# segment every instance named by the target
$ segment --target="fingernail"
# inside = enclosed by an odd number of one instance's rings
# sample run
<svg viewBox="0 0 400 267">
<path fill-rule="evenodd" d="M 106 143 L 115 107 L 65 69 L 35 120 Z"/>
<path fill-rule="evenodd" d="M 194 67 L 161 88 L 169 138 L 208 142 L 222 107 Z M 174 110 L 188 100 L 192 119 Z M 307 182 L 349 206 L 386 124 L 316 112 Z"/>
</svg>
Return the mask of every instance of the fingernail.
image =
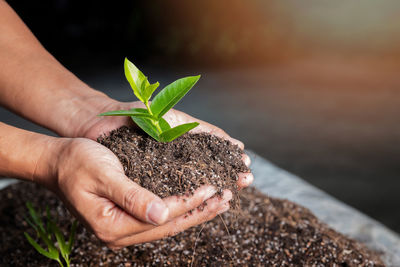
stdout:
<svg viewBox="0 0 400 267">
<path fill-rule="evenodd" d="M 150 203 L 147 208 L 146 215 L 147 221 L 152 224 L 157 225 L 164 223 L 167 219 L 168 217 L 169 211 L 167 207 L 164 202 L 156 200 Z"/>
</svg>

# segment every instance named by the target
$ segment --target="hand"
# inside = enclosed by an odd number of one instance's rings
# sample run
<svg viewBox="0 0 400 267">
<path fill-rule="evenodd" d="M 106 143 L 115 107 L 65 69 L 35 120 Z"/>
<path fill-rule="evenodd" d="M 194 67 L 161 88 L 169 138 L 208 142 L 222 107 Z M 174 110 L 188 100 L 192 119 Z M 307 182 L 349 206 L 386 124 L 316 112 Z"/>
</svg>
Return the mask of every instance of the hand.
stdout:
<svg viewBox="0 0 400 267">
<path fill-rule="evenodd" d="M 56 159 L 51 159 L 53 173 L 54 177 L 41 181 L 60 196 L 69 209 L 73 213 L 94 232 L 96 236 L 102 240 L 111 248 L 119 248 L 134 244 L 151 241 L 176 234 L 188 228 L 204 222 L 229 209 L 229 201 L 232 197 L 231 191 L 225 190 L 222 198 L 212 197 L 216 191 L 212 186 L 204 186 L 196 190 L 195 194 L 184 201 L 175 196 L 162 199 L 128 179 L 124 174 L 123 168 L 117 157 L 105 147 L 91 140 L 83 138 L 74 138 L 70 139 L 59 139 Z M 205 201 L 208 203 L 203 210 L 194 209 Z M 195 210 L 191 213 L 186 213 L 191 210 Z"/>
<path fill-rule="evenodd" d="M 106 188 L 111 185 L 123 192 L 130 200 L 125 202 L 123 195 L 116 198 L 118 190 L 107 189 L 115 194 L 99 194 L 102 198 L 101 205 L 95 202 L 84 201 L 86 207 L 81 208 L 81 213 L 75 212 L 77 214 L 86 214 L 87 218 L 79 216 L 93 229 L 97 236 L 107 243 L 111 247 L 117 248 L 137 243 L 149 241 L 173 235 L 190 227 L 211 219 L 217 214 L 228 210 L 232 194 L 229 190 L 225 190 L 223 199 L 213 198 L 208 200 L 215 191 L 209 187 L 199 188 L 188 202 L 180 201 L 178 197 L 169 197 L 163 201 L 167 205 L 169 214 L 165 224 L 157 227 L 149 224 L 144 224 L 143 220 L 149 222 L 144 207 L 149 207 L 152 200 L 161 199 L 133 182 L 129 181 L 130 187 L 122 185 L 122 181 L 128 183 L 127 179 L 118 160 L 109 150 L 93 142 L 92 146 L 100 146 L 102 151 L 98 148 L 96 153 L 82 157 L 79 162 L 95 162 L 95 154 L 102 155 L 113 159 L 98 165 L 94 165 L 92 170 L 87 170 L 87 175 L 94 185 L 99 184 Z M 102 105 L 100 99 L 97 103 L 103 107 L 78 129 L 75 136 L 96 140 L 100 135 L 105 134 L 124 125 L 135 125 L 129 117 L 101 117 L 95 116 L 102 112 L 112 110 L 125 110 L 136 107 L 144 107 L 141 102 L 124 103 L 112 101 Z M 184 123 L 197 121 L 201 124 L 192 131 L 195 132 L 207 132 L 231 141 L 243 149 L 243 143 L 230 137 L 222 130 L 208 123 L 196 119 L 184 113 L 171 109 L 164 117 L 172 127 Z M 251 184 L 254 176 L 250 173 L 241 173 L 237 182 L 239 188 L 245 187 Z M 184 214 L 198 206 L 208 199 L 206 209 L 201 212 L 197 210 L 191 215 Z M 62 184 L 59 188 L 70 188 L 65 194 L 75 194 L 76 188 Z M 74 201 L 69 201 L 71 210 L 77 209 L 78 200 Z M 243 153 L 243 159 L 246 165 L 250 166 L 250 158 Z M 91 211 L 94 207 L 98 207 L 93 215 L 88 215 L 85 210 Z M 120 187 L 114 182 L 115 176 L 121 183 Z M 137 194 L 140 191 L 148 197 L 143 197 Z M 165 218 L 161 218 L 157 223 L 162 224 Z M 124 231 L 118 231 L 114 229 L 127 229 Z M 141 209 L 141 213 L 134 212 Z M 124 206 L 120 203 L 129 203 Z M 82 179 L 77 177 L 78 181 Z"/>
</svg>

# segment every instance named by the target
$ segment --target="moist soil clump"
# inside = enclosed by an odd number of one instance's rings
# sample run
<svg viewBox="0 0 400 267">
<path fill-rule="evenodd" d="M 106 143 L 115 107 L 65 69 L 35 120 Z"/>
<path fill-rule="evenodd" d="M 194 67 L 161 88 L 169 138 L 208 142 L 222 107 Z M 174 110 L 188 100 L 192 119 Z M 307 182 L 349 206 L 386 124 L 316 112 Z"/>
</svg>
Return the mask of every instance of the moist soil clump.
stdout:
<svg viewBox="0 0 400 267">
<path fill-rule="evenodd" d="M 239 147 L 224 139 L 205 133 L 193 134 L 187 133 L 171 142 L 167 143 L 160 143 L 138 129 L 124 126 L 113 131 L 107 136 L 100 137 L 97 141 L 110 149 L 119 159 L 123 165 L 126 176 L 143 187 L 163 198 L 175 195 L 188 195 L 201 186 L 207 184 L 215 186 L 221 195 L 223 189 L 230 189 L 234 196 L 231 203 L 233 208 L 237 210 L 238 190 L 236 184 L 239 173 L 250 172 L 247 166 L 243 163 L 242 158 L 243 151 Z"/>
<path fill-rule="evenodd" d="M 208 222 L 188 230 L 175 236 L 149 243 L 136 245 L 117 251 L 110 250 L 92 234 L 79 224 L 76 240 L 71 256 L 72 266 L 264 266 L 384 266 L 377 253 L 370 251 L 361 244 L 336 232 L 320 221 L 308 210 L 290 201 L 268 197 L 253 188 L 248 188 L 243 190 L 239 200 L 242 210 L 240 216 L 228 211 Z M 25 202 L 30 200 L 35 207 L 43 207 L 44 203 L 48 205 L 62 230 L 67 234 L 73 218 L 54 194 L 37 185 L 25 182 L 12 185 L 0 191 L 0 213 L 3 217 L 0 221 L 0 266 L 57 266 L 57 263 L 51 261 L 36 252 L 24 238 L 23 232 L 27 231 L 35 237 L 34 233 L 24 220 L 27 213 Z"/>
</svg>

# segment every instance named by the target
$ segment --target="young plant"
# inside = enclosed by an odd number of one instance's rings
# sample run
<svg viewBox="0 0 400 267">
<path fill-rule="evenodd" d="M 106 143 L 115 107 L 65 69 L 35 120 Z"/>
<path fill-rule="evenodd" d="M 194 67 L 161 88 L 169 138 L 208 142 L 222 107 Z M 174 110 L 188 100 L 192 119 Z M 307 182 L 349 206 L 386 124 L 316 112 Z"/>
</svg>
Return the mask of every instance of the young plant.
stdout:
<svg viewBox="0 0 400 267">
<path fill-rule="evenodd" d="M 47 219 L 46 225 L 43 221 L 38 214 L 41 214 L 35 210 L 30 202 L 27 202 L 26 205 L 29 211 L 31 219 L 26 218 L 27 223 L 35 230 L 37 235 L 44 243 L 47 247 L 47 250 L 43 248 L 26 232 L 23 232 L 27 240 L 36 250 L 38 252 L 44 256 L 58 262 L 60 266 L 64 267 L 63 261 L 60 259 L 60 253 L 67 267 L 71 266 L 69 256 L 72 250 L 73 243 L 74 243 L 77 224 L 77 221 L 74 221 L 71 227 L 69 238 L 66 243 L 64 236 L 52 218 L 49 211 L 48 207 L 46 207 Z M 54 242 L 54 236 L 58 246 Z"/>
<path fill-rule="evenodd" d="M 146 76 L 131 62 L 125 58 L 124 67 L 126 77 L 132 88 L 135 95 L 147 108 L 135 108 L 128 110 L 109 111 L 98 115 L 101 116 L 130 116 L 137 125 L 153 138 L 160 142 L 169 142 L 189 131 L 199 125 L 199 122 L 186 123 L 172 128 L 163 117 L 171 108 L 177 104 L 196 83 L 199 79 L 201 75 L 187 77 L 179 79 L 162 89 L 153 99 L 150 105 L 149 101 L 152 95 L 159 85 L 158 82 L 150 84 Z"/>
</svg>

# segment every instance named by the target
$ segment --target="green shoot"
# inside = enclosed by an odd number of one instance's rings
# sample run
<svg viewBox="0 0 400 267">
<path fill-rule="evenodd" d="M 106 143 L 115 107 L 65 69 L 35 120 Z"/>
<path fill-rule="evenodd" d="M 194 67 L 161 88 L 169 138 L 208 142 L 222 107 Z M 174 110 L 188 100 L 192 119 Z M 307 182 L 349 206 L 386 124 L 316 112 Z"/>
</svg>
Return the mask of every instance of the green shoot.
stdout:
<svg viewBox="0 0 400 267">
<path fill-rule="evenodd" d="M 187 77 L 178 80 L 170 84 L 160 91 L 153 99 L 150 105 L 149 101 L 152 95 L 159 85 L 159 83 L 150 84 L 146 76 L 131 62 L 126 58 L 124 64 L 125 75 L 132 88 L 135 95 L 147 108 L 136 108 L 129 110 L 125 110 L 109 111 L 98 115 L 101 116 L 130 116 L 133 121 L 143 130 L 153 138 L 160 142 L 169 142 L 175 139 L 199 125 L 198 122 L 187 123 L 171 128 L 167 121 L 162 118 L 168 111 L 180 101 L 197 82 L 200 78 L 200 75 Z"/>
<path fill-rule="evenodd" d="M 46 209 L 46 215 L 47 222 L 45 224 L 38 214 L 41 214 L 35 210 L 30 202 L 27 202 L 26 205 L 28 209 L 31 218 L 26 218 L 27 223 L 36 231 L 37 237 L 39 237 L 47 247 L 47 251 L 44 247 L 43 249 L 26 231 L 24 234 L 28 242 L 35 248 L 37 252 L 50 259 L 57 261 L 61 267 L 67 266 L 68 267 L 70 266 L 70 260 L 69 256 L 72 250 L 72 247 L 74 242 L 77 225 L 77 221 L 74 221 L 71 228 L 69 237 L 68 242 L 65 242 L 65 238 L 61 231 L 56 224 L 50 214 L 48 207 Z M 54 242 L 53 234 L 57 243 Z M 62 261 L 60 257 L 60 253 L 61 254 L 63 261 Z"/>
</svg>

